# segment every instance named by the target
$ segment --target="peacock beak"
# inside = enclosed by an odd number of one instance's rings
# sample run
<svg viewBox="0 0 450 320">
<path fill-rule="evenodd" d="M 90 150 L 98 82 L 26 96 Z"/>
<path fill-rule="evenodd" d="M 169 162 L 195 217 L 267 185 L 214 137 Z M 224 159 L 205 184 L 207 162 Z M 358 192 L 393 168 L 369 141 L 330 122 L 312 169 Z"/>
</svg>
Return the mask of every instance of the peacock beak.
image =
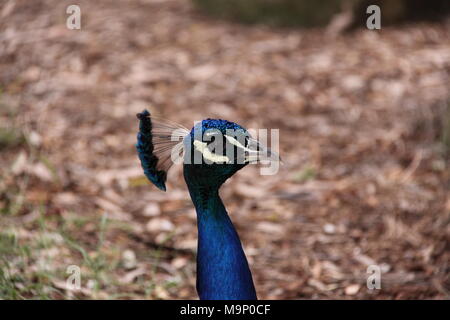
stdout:
<svg viewBox="0 0 450 320">
<path fill-rule="evenodd" d="M 282 162 L 281 158 L 278 153 L 274 151 L 269 148 L 264 144 L 253 138 L 249 138 L 248 143 L 246 156 L 246 160 L 250 163 L 256 163 L 261 162 L 259 163 L 274 162 Z"/>
</svg>

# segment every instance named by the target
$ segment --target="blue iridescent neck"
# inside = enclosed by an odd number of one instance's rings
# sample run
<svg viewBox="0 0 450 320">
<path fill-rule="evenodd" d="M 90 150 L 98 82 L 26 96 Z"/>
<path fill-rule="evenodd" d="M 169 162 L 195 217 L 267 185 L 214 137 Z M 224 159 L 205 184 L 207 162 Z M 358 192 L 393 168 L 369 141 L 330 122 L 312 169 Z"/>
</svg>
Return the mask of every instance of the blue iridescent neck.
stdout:
<svg viewBox="0 0 450 320">
<path fill-rule="evenodd" d="M 198 235 L 197 270 L 197 290 L 201 300 L 252 300 L 257 299 L 250 269 L 237 233 L 218 194 L 219 186 L 201 186 L 192 182 L 189 178 L 189 173 L 185 170 L 185 179 L 197 213 Z"/>
</svg>

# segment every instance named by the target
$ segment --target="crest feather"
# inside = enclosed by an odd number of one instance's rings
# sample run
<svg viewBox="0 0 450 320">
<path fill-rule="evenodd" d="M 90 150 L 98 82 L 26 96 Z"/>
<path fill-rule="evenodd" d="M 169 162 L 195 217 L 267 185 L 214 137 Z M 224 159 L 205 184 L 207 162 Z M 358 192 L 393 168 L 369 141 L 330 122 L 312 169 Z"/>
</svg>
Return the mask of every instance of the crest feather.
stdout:
<svg viewBox="0 0 450 320">
<path fill-rule="evenodd" d="M 137 137 L 137 142 L 136 146 L 144 173 L 151 182 L 161 190 L 166 191 L 165 183 L 167 179 L 167 172 L 173 164 L 171 156 L 173 148 L 177 145 L 182 146 L 179 140 L 185 137 L 190 132 L 184 127 L 171 121 L 153 118 L 148 110 L 144 110 L 143 112 L 136 115 L 139 120 L 139 131 Z M 180 139 L 172 139 L 177 136 Z"/>
</svg>

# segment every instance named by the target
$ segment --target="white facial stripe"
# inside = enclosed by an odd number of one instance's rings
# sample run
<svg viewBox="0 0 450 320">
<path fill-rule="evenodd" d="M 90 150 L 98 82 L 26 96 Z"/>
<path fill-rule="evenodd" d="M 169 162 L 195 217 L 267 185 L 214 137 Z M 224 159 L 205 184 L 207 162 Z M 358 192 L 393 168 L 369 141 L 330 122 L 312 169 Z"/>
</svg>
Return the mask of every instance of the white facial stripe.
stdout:
<svg viewBox="0 0 450 320">
<path fill-rule="evenodd" d="M 244 146 L 237 140 L 233 137 L 226 135 L 225 136 L 225 137 L 230 143 L 239 148 L 250 153 L 256 153 L 259 151 L 255 150 L 252 150 Z"/>
<path fill-rule="evenodd" d="M 221 133 L 220 132 L 213 130 L 209 130 L 205 132 L 204 135 L 207 136 L 211 136 L 217 133 Z"/>
<path fill-rule="evenodd" d="M 202 153 L 203 157 L 208 160 L 215 163 L 222 162 L 226 162 L 225 163 L 229 162 L 229 158 L 225 156 L 221 155 L 217 155 L 211 152 L 207 147 L 207 143 L 196 140 L 193 143 L 196 150 Z"/>
</svg>

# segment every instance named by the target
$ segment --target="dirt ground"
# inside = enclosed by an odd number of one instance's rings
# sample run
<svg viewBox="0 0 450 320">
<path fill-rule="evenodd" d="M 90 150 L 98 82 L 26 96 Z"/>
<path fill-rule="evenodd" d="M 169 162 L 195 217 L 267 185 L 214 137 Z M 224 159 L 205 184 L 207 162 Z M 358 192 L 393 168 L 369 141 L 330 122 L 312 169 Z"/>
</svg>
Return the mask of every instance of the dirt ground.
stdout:
<svg viewBox="0 0 450 320">
<path fill-rule="evenodd" d="M 81 30 L 66 29 L 66 1 L 36 0 L 0 1 L 0 208 L 0 298 L 157 299 L 196 299 L 195 284 L 196 216 L 178 165 L 170 170 L 166 194 L 146 182 L 134 147 L 138 125 L 135 114 L 147 108 L 158 116 L 192 127 L 193 122 L 210 117 L 234 121 L 247 128 L 280 128 L 280 153 L 285 163 L 275 176 L 260 176 L 258 166 L 247 166 L 222 187 L 222 197 L 241 238 L 250 264 L 260 299 L 446 299 L 450 298 L 450 161 L 450 23 L 405 25 L 373 31 L 363 28 L 339 35 L 328 29 L 294 30 L 241 25 L 201 16 L 187 0 L 126 0 L 76 1 L 82 12 Z M 81 290 L 69 290 L 66 285 L 70 265 L 81 267 Z M 366 285 L 370 264 L 381 269 L 381 289 L 369 290 Z"/>
</svg>

